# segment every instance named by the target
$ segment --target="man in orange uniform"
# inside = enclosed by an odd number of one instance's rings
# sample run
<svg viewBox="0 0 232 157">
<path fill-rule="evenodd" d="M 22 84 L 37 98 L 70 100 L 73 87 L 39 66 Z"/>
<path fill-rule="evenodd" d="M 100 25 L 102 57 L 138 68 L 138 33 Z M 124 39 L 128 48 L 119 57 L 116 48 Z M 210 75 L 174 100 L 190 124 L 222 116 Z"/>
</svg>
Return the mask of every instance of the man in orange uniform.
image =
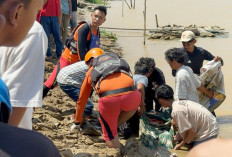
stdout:
<svg viewBox="0 0 232 157">
<path fill-rule="evenodd" d="M 84 60 L 85 55 L 88 51 L 89 50 L 93 48 L 100 47 L 100 37 L 99 26 L 100 26 L 105 22 L 106 18 L 107 11 L 105 7 L 103 6 L 97 6 L 99 7 L 95 7 L 93 12 L 91 15 L 91 22 L 87 21 L 82 24 L 78 26 L 67 40 L 65 44 L 66 46 L 63 53 L 62 54 L 59 61 L 50 76 L 44 84 L 43 97 L 47 96 L 48 91 L 56 86 L 57 82 L 56 81 L 56 77 L 60 69 L 69 65 L 75 63 L 79 61 Z"/>
<path fill-rule="evenodd" d="M 123 73 L 124 69 L 112 72 L 107 70 L 116 65 L 114 61 L 110 60 L 113 57 L 108 54 L 101 54 L 101 52 L 95 51 L 90 50 L 85 57 L 85 61 L 88 66 L 89 64 L 89 69 L 81 87 L 79 98 L 77 102 L 75 117 L 75 124 L 78 125 L 81 123 L 82 117 L 84 111 L 85 105 L 91 92 L 92 88 L 95 88 L 100 98 L 98 104 L 98 108 L 100 116 L 99 120 L 101 124 L 104 139 L 108 147 L 113 148 L 120 148 L 120 143 L 117 136 L 117 126 L 123 123 L 133 116 L 139 106 L 141 102 L 141 95 L 139 91 L 135 89 L 133 80 L 131 76 L 124 72 Z M 99 72 L 99 69 L 104 69 L 100 79 L 96 79 L 95 74 Z M 126 64 L 117 67 L 129 67 L 125 60 L 124 62 Z M 97 61 L 102 63 L 97 65 Z M 112 53 L 116 56 L 118 54 Z M 121 65 L 123 59 L 120 62 Z"/>
</svg>

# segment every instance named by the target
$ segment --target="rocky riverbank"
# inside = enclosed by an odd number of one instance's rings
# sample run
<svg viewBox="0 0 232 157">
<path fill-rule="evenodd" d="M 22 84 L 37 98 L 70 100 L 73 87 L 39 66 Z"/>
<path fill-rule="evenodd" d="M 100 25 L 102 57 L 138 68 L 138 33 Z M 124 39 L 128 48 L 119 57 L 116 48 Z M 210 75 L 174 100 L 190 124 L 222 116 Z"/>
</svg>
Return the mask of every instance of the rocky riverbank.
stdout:
<svg viewBox="0 0 232 157">
<path fill-rule="evenodd" d="M 65 157 L 90 157 L 94 156 L 105 157 L 113 157 L 120 156 L 119 150 L 113 149 L 108 148 L 105 143 L 101 135 L 101 128 L 98 119 L 97 104 L 98 98 L 95 94 L 92 98 L 95 105 L 94 110 L 93 117 L 86 120 L 86 124 L 79 130 L 70 131 L 70 129 L 73 122 L 73 115 L 75 111 L 76 106 L 76 102 L 72 101 L 58 86 L 56 88 L 50 91 L 47 96 L 43 100 L 43 104 L 42 108 L 36 108 L 33 117 L 33 129 L 43 134 L 53 141 L 54 143 L 60 151 L 61 155 Z M 122 139 L 119 141 L 125 145 L 125 152 L 126 156 L 131 157 L 155 156 L 155 154 L 158 155 L 157 152 L 163 156 L 169 156 L 170 152 L 161 149 L 157 150 L 152 150 L 143 146 L 140 142 L 138 137 L 133 137 L 125 141 Z M 116 40 L 102 33 L 101 36 L 101 48 L 107 52 L 112 51 L 122 55 L 122 49 L 118 45 Z M 54 58 L 45 62 L 45 79 L 47 79 L 52 71 L 58 59 Z M 79 15 L 79 21 L 85 19 L 85 15 L 86 9 L 83 9 Z"/>
</svg>

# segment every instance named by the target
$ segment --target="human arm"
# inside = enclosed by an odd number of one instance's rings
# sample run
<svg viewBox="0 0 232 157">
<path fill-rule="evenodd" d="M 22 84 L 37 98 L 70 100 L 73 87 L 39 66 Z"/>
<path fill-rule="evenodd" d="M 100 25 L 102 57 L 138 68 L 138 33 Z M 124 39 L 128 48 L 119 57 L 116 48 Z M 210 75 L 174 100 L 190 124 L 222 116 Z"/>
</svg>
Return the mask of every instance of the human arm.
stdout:
<svg viewBox="0 0 232 157">
<path fill-rule="evenodd" d="M 214 94 L 214 93 L 207 89 L 203 86 L 201 84 L 201 86 L 197 88 L 199 90 L 210 98 L 212 98 Z"/>
<path fill-rule="evenodd" d="M 222 66 L 224 62 L 223 61 L 221 57 L 219 56 L 214 56 L 209 52 L 207 50 L 203 50 L 205 59 L 206 60 L 211 61 L 209 60 L 214 60 L 215 62 L 220 61 L 221 61 Z"/>
<path fill-rule="evenodd" d="M 90 29 L 87 23 L 83 24 L 77 31 L 78 31 L 77 37 L 78 45 L 77 45 L 81 61 L 82 59 L 83 61 L 86 54 L 89 49 L 88 41 L 88 37 L 89 33 L 91 36 L 90 31 Z"/>
<path fill-rule="evenodd" d="M 163 73 L 159 68 L 155 67 L 153 73 L 152 74 L 156 83 L 157 86 L 165 84 L 166 80 L 165 82 L 165 77 Z"/>
<path fill-rule="evenodd" d="M 9 88 L 11 104 L 15 108 L 12 113 L 10 122 L 16 126 L 18 125 L 24 114 L 27 107 L 42 107 L 42 86 L 43 82 L 44 68 L 45 54 L 47 49 L 48 43 L 47 37 L 42 27 L 38 22 L 34 22 L 34 23 L 27 36 L 20 45 L 16 47 L 6 48 L 1 47 L 1 51 L 5 51 L 4 54 L 5 56 L 1 60 L 4 70 L 0 72 L 2 72 L 2 78 Z"/>
<path fill-rule="evenodd" d="M 72 17 L 72 5 L 71 0 L 68 1 L 69 5 L 69 19 L 73 18 Z"/>
<path fill-rule="evenodd" d="M 186 79 L 182 78 L 183 77 L 176 76 L 175 93 L 174 91 L 175 95 L 175 99 L 176 98 L 179 100 L 186 100 L 187 98 L 187 84 Z"/>
<path fill-rule="evenodd" d="M 84 111 L 86 105 L 90 94 L 91 94 L 92 88 L 91 83 L 92 81 L 90 75 L 92 69 L 90 69 L 87 73 L 80 90 L 79 99 L 77 101 L 76 106 L 75 119 L 75 123 L 80 123 L 82 122 L 82 118 Z"/>
<path fill-rule="evenodd" d="M 142 115 L 145 110 L 146 110 L 145 105 L 145 88 L 144 90 L 145 87 L 143 83 L 138 83 L 137 86 L 137 88 L 141 94 L 141 103 L 138 109 L 138 114 L 141 115 Z"/>
<path fill-rule="evenodd" d="M 189 113 L 190 113 L 188 107 L 187 107 L 189 102 L 191 102 L 192 101 L 187 101 L 183 100 L 185 101 L 178 101 L 174 102 L 173 106 L 176 106 L 173 110 L 171 114 L 172 117 L 175 124 L 178 129 L 178 133 L 176 137 L 177 138 L 176 141 L 178 140 L 178 141 L 182 139 L 184 142 L 176 148 L 180 148 L 184 143 L 188 143 L 190 142 L 192 138 L 191 139 L 187 138 L 188 135 L 186 134 L 188 130 L 193 129 L 194 126 L 192 124 L 191 117 Z M 189 105 L 191 105 L 190 103 Z"/>
<path fill-rule="evenodd" d="M 195 137 L 196 133 L 193 128 L 189 129 L 188 129 L 185 134 L 186 134 L 182 141 L 180 142 L 182 143 L 177 144 L 174 148 L 174 150 L 179 150 L 184 144 L 189 142 Z"/>
<path fill-rule="evenodd" d="M 215 62 L 220 61 L 221 61 L 221 64 L 223 67 L 224 63 L 221 57 L 217 56 L 215 56 L 214 59 Z"/>
<path fill-rule="evenodd" d="M 2 71 L 2 78 L 7 85 L 9 89 L 12 102 L 12 106 L 23 107 L 27 106 L 34 107 L 41 107 L 42 103 L 42 88 L 44 72 L 45 56 L 47 49 L 48 44 L 48 40 L 43 28 L 38 22 L 34 22 L 34 23 L 27 36 L 20 45 L 16 47 L 6 48 L 5 47 L 6 51 L 4 59 L 0 62 L 4 64 L 4 71 Z"/>
</svg>

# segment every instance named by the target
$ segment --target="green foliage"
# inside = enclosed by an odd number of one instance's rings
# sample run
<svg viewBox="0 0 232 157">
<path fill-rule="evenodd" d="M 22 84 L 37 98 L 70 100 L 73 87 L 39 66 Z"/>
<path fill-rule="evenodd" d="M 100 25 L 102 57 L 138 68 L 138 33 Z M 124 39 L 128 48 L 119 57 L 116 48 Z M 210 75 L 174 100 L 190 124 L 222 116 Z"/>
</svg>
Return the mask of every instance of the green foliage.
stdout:
<svg viewBox="0 0 232 157">
<path fill-rule="evenodd" d="M 111 32 L 109 32 L 103 29 L 101 29 L 101 34 L 107 37 L 115 40 L 116 42 L 117 38 L 116 34 L 115 34 Z"/>
<path fill-rule="evenodd" d="M 85 0 L 91 3 L 98 4 L 104 4 L 104 0 Z"/>
</svg>

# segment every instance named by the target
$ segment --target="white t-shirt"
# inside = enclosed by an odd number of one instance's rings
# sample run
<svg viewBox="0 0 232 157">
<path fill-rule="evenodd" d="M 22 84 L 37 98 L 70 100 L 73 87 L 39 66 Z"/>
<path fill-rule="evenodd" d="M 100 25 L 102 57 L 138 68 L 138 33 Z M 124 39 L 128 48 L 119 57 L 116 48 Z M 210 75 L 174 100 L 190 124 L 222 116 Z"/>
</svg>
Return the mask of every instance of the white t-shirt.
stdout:
<svg viewBox="0 0 232 157">
<path fill-rule="evenodd" d="M 201 82 L 200 81 L 194 74 L 191 68 L 187 66 L 184 65 L 178 69 L 176 73 L 175 82 L 175 99 L 178 100 L 180 99 L 191 100 L 195 102 L 199 102 L 197 90 L 197 88 L 201 86 Z"/>
<path fill-rule="evenodd" d="M 47 37 L 43 28 L 39 23 L 35 21 L 27 36 L 19 46 L 15 47 L 0 47 L 0 75 L 3 81 L 5 82 L 9 89 L 11 105 L 14 107 L 41 107 L 42 105 L 43 80 L 44 74 L 45 55 L 47 50 L 48 42 Z"/>
<path fill-rule="evenodd" d="M 215 117 L 203 106 L 199 104 L 192 101 L 186 100 L 182 100 L 178 101 L 174 101 L 172 105 L 172 117 L 175 123 L 177 124 L 179 133 L 182 138 L 186 137 L 185 136 L 186 131 L 192 128 L 193 128 L 196 133 L 195 137 L 194 137 L 193 141 L 201 141 L 208 138 L 219 134 L 219 127 Z"/>
</svg>

